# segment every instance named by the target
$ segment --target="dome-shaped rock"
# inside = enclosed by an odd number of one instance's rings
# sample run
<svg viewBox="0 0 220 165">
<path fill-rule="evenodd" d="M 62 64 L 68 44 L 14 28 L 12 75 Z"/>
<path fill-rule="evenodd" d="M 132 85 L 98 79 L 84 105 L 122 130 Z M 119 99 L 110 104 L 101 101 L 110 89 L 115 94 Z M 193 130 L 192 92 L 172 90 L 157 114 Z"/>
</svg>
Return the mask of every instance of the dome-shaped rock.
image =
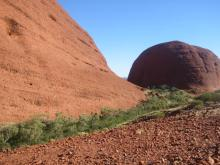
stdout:
<svg viewBox="0 0 220 165">
<path fill-rule="evenodd" d="M 143 87 L 162 85 L 166 84 L 167 85 L 176 87 L 182 89 L 195 89 L 200 92 L 205 91 L 209 91 L 217 89 L 220 87 L 220 61 L 216 55 L 212 52 L 210 50 L 195 46 L 190 45 L 182 42 L 177 41 L 173 41 L 156 45 L 144 51 L 135 61 L 131 69 L 129 74 L 128 81 Z"/>
</svg>

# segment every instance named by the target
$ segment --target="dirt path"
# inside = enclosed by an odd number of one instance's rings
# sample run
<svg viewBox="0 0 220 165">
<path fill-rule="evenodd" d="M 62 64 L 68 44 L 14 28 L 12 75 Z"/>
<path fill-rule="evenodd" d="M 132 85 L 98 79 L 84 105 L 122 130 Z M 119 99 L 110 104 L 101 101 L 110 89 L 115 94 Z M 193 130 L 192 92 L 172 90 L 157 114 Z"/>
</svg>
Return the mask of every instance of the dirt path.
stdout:
<svg viewBox="0 0 220 165">
<path fill-rule="evenodd" d="M 77 164 L 75 165 L 84 164 L 148 164 L 209 164 L 220 163 L 220 115 L 205 115 L 181 114 L 183 115 L 170 117 L 163 119 L 157 119 L 146 122 L 147 121 L 127 125 L 121 128 L 117 128 L 106 132 L 98 133 L 87 136 L 76 137 L 58 141 L 45 145 L 39 145 L 26 148 L 22 148 L 10 151 L 0 153 L 0 164 L 47 164 Z"/>
</svg>

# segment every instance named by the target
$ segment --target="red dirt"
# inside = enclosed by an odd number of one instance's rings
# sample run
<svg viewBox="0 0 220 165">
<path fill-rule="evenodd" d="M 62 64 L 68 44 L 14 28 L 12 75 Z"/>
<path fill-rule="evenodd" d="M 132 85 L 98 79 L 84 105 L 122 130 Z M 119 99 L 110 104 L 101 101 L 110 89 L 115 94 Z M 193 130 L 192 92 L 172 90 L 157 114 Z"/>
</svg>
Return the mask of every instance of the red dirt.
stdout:
<svg viewBox="0 0 220 165">
<path fill-rule="evenodd" d="M 144 94 L 137 87 L 118 77 L 109 69 L 104 58 L 89 35 L 74 21 L 65 13 L 55 0 L 33 0 L 29 1 L 25 0 L 1 0 L 0 3 L 0 89 L 0 122 L 20 121 L 28 119 L 32 116 L 39 114 L 45 114 L 52 117 L 58 112 L 63 112 L 64 115 L 75 116 L 92 112 L 97 112 L 103 107 L 122 108 L 131 107 L 144 98 Z"/>
<path fill-rule="evenodd" d="M 160 85 L 164 85 L 164 84 L 182 89 L 194 89 L 194 91 L 201 92 L 212 91 L 220 88 L 220 61 L 214 53 L 207 49 L 191 45 L 178 41 L 172 41 L 170 42 L 162 43 L 154 46 L 144 51 L 135 61 L 132 67 L 128 77 L 128 81 L 141 86 L 144 87 Z"/>
<path fill-rule="evenodd" d="M 28 164 L 77 164 L 75 165 L 84 164 L 149 164 L 201 164 L 205 165 L 217 163 L 220 163 L 220 115 L 211 115 L 204 111 L 204 113 L 186 113 L 179 115 L 162 119 L 156 119 L 148 121 L 142 121 L 138 123 L 128 125 L 105 132 L 97 133 L 87 136 L 81 136 L 73 138 L 69 138 L 44 145 L 38 145 L 26 148 L 22 148 L 12 151 L 8 151 L 0 153 L 0 164 L 5 165 L 11 164 L 15 165 Z"/>
</svg>

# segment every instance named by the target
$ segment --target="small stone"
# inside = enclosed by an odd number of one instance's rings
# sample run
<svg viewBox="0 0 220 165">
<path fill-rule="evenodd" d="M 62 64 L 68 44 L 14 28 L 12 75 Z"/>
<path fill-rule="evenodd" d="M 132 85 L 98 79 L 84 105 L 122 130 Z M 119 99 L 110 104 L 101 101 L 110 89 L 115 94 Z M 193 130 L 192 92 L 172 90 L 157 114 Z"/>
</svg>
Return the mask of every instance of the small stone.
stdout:
<svg viewBox="0 0 220 165">
<path fill-rule="evenodd" d="M 140 135 L 145 131 L 142 129 L 137 129 L 136 132 L 136 134 Z"/>
<path fill-rule="evenodd" d="M 213 158 L 209 156 L 208 158 L 208 162 L 210 165 L 214 165 L 215 162 Z"/>
<path fill-rule="evenodd" d="M 163 158 L 161 159 L 164 164 L 165 162 L 167 161 Z"/>
<path fill-rule="evenodd" d="M 140 165 L 145 165 L 145 162 L 144 161 L 140 161 L 139 164 Z"/>
<path fill-rule="evenodd" d="M 149 161 L 145 164 L 149 165 L 153 165 L 155 163 L 153 161 Z"/>
<path fill-rule="evenodd" d="M 173 162 L 173 165 L 178 165 L 180 162 L 176 160 Z"/>
<path fill-rule="evenodd" d="M 58 154 L 58 157 L 63 157 L 63 154 Z"/>
<path fill-rule="evenodd" d="M 202 165 L 208 165 L 208 164 L 205 160 L 201 160 L 200 163 Z"/>
<path fill-rule="evenodd" d="M 73 154 L 70 150 L 67 154 L 68 155 L 72 155 Z"/>
<path fill-rule="evenodd" d="M 43 162 L 44 161 L 40 160 L 34 163 L 37 165 L 39 165 L 43 163 Z"/>
<path fill-rule="evenodd" d="M 74 164 L 71 160 L 70 162 L 69 160 L 68 165 L 73 165 Z"/>
</svg>

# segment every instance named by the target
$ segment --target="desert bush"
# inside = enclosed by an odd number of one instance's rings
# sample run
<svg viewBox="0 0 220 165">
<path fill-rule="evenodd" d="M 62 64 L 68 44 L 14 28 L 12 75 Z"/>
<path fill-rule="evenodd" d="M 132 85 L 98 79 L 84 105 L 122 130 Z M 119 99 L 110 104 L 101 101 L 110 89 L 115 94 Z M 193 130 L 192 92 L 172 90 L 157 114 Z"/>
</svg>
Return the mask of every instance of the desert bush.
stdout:
<svg viewBox="0 0 220 165">
<path fill-rule="evenodd" d="M 205 93 L 201 95 L 196 98 L 198 100 L 200 100 L 206 103 L 207 102 L 220 102 L 220 91 L 214 91 L 216 92 L 209 93 Z"/>
<path fill-rule="evenodd" d="M 194 100 L 194 102 L 193 100 L 189 106 L 190 109 L 197 109 L 198 110 L 203 108 L 204 106 L 204 102 L 200 100 Z"/>
<path fill-rule="evenodd" d="M 8 142 L 11 146 L 15 147 L 16 146 L 28 145 L 37 144 L 41 142 L 41 137 L 43 133 L 43 128 L 44 130 L 45 124 L 39 119 L 35 119 L 22 123 L 18 124 L 17 126 L 18 130 L 17 134 L 9 139 Z"/>
<path fill-rule="evenodd" d="M 11 146 L 9 142 L 10 139 L 14 137 L 18 134 L 18 130 L 19 130 L 17 126 L 15 125 L 6 125 L 8 126 L 4 126 L 0 128 L 0 148 L 10 148 Z"/>
<path fill-rule="evenodd" d="M 43 121 L 43 122 L 45 125 L 44 129 L 44 133 L 42 137 L 43 141 L 49 141 L 51 139 L 57 139 L 65 137 L 72 135 L 76 135 L 77 133 L 77 121 L 75 119 L 71 118 L 64 117 L 61 113 L 58 113 L 56 116 L 55 120 Z"/>
<path fill-rule="evenodd" d="M 153 88 L 152 91 L 152 97 L 147 101 L 143 104 L 147 107 L 146 108 L 155 110 L 159 109 L 163 109 L 170 108 L 182 105 L 188 104 L 192 99 L 192 97 L 186 92 L 173 87 L 169 87 L 165 85 L 164 85 L 160 88 Z"/>
</svg>

